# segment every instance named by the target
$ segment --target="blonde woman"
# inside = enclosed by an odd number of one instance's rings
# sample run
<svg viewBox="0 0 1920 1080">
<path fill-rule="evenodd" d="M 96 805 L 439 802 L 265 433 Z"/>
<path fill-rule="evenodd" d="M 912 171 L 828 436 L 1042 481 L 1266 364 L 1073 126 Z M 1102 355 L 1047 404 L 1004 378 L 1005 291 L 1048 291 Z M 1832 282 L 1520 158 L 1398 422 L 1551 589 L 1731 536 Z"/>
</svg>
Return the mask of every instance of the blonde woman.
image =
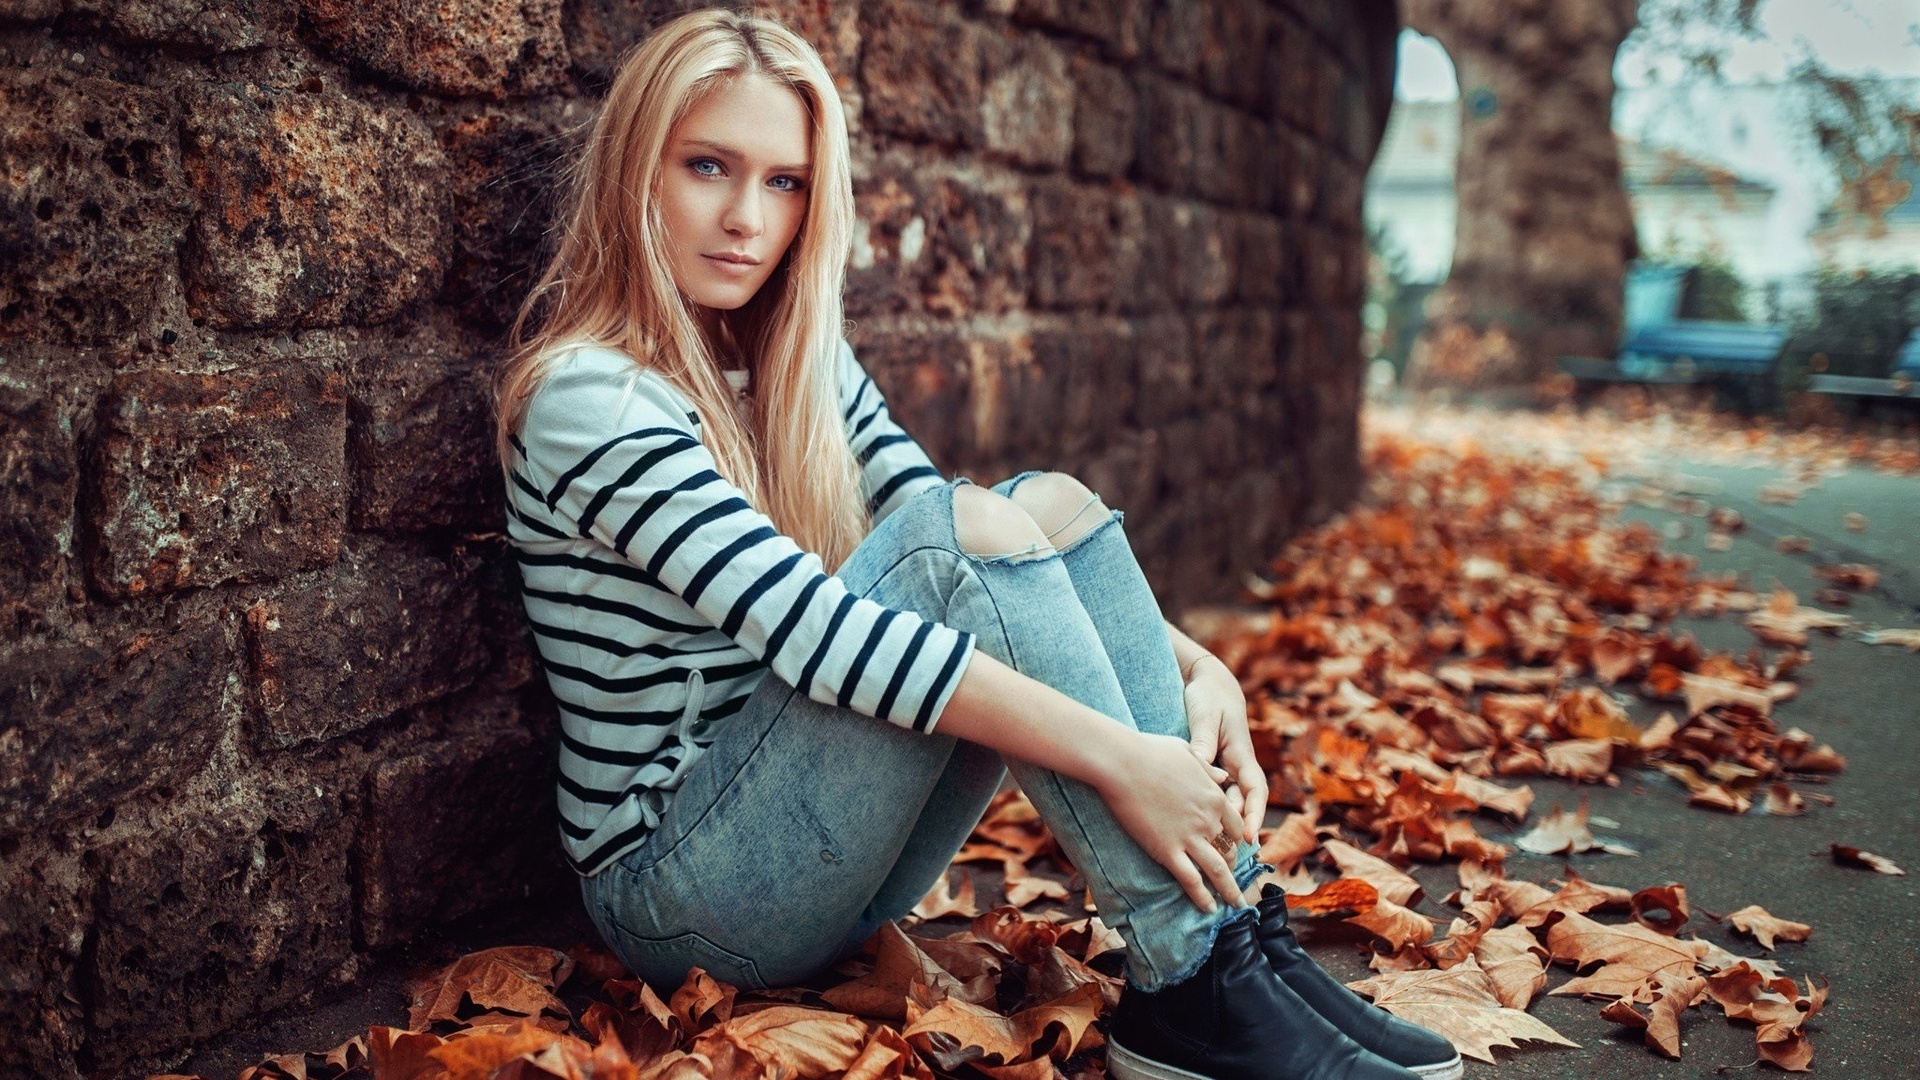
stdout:
<svg viewBox="0 0 1920 1080">
<path fill-rule="evenodd" d="M 517 350 L 498 374 L 499 433 L 527 613 L 562 717 L 559 795 L 563 842 L 595 924 L 633 971 L 665 990 L 695 965 L 746 988 L 793 984 L 826 969 L 911 906 L 939 879 L 1010 767 L 1127 944 L 1129 983 L 1112 1023 L 1111 1068 L 1120 1077 L 1457 1077 L 1460 1061 L 1445 1042 L 1367 1007 L 1307 961 L 1286 929 L 1283 900 L 1245 901 L 1266 794 L 1236 680 L 1221 663 L 1163 622 L 1112 509 L 1064 474 L 1023 474 L 990 490 L 943 478 L 894 420 L 842 337 L 841 292 L 854 221 L 845 119 L 824 64 L 804 41 L 772 21 L 709 10 L 669 22 L 622 64 L 579 162 L 558 251 L 521 313 Z"/>
</svg>

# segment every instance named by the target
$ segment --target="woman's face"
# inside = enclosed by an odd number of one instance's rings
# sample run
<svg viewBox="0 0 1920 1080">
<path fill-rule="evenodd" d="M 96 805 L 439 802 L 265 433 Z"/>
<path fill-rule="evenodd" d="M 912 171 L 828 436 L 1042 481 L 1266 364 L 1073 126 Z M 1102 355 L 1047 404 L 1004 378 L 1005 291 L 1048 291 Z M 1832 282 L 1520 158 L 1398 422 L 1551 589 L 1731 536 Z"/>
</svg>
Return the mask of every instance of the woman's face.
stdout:
<svg viewBox="0 0 1920 1080">
<path fill-rule="evenodd" d="M 661 196 L 668 252 L 677 288 L 697 306 L 718 310 L 735 310 L 749 301 L 772 273 L 800 228 L 807 207 L 811 160 L 808 118 L 800 97 L 786 86 L 755 74 L 725 81 L 698 103 L 675 127 L 668 137 L 663 165 Z"/>
</svg>

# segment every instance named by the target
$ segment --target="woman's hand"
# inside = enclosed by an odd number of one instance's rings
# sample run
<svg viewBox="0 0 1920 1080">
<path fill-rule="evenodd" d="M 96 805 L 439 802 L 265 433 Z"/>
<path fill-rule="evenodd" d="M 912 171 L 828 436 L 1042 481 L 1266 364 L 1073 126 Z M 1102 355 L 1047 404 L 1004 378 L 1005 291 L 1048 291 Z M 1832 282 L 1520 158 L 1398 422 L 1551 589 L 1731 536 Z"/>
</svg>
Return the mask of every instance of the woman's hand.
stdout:
<svg viewBox="0 0 1920 1080">
<path fill-rule="evenodd" d="M 1240 809 L 1222 787 L 1227 774 L 1198 761 L 1187 745 L 1174 737 L 1127 731 L 1118 748 L 1117 767 L 1095 786 L 1120 825 L 1148 854 L 1168 870 L 1199 909 L 1210 912 L 1216 908 L 1209 886 L 1236 907 L 1244 904 L 1229 861 L 1216 844 L 1221 836 L 1235 836 L 1241 827 Z"/>
<path fill-rule="evenodd" d="M 1193 661 L 1183 693 L 1192 751 L 1201 760 L 1225 770 L 1227 781 L 1237 789 L 1241 802 L 1239 835 L 1250 843 L 1258 843 L 1258 831 L 1264 819 L 1268 793 L 1266 776 L 1256 759 L 1249 734 L 1247 705 L 1238 680 L 1224 663 L 1209 654 Z"/>
</svg>

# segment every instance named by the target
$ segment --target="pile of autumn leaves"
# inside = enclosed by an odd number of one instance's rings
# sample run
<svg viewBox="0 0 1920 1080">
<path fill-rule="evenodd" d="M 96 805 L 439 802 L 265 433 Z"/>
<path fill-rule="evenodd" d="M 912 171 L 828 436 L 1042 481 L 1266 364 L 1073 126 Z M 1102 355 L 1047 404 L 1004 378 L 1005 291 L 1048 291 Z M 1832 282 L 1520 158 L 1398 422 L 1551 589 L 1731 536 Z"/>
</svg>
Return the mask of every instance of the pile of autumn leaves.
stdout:
<svg viewBox="0 0 1920 1080">
<path fill-rule="evenodd" d="M 1605 1018 L 1643 1032 L 1650 1048 L 1678 1058 L 1681 1014 L 1710 1006 L 1753 1026 L 1758 1058 L 1794 1072 L 1810 1066 L 1809 1022 L 1825 1003 L 1825 988 L 1683 932 L 1692 914 L 1683 885 L 1626 891 L 1566 871 L 1555 887 L 1507 877 L 1508 848 L 1479 834 L 1477 814 L 1517 827 L 1531 814 L 1530 775 L 1612 784 L 1622 767 L 1656 767 L 1681 781 L 1695 804 L 1730 812 L 1800 813 L 1842 758 L 1804 732 L 1775 724 L 1772 707 L 1792 696 L 1806 631 L 1823 625 L 1791 596 L 1758 597 L 1664 552 L 1653 529 L 1621 525 L 1579 469 L 1378 434 L 1367 451 L 1372 488 L 1362 507 L 1292 544 L 1251 589 L 1266 611 L 1216 623 L 1212 644 L 1247 688 L 1254 738 L 1285 819 L 1263 834 L 1262 855 L 1297 918 L 1349 922 L 1373 937 L 1373 976 L 1353 985 L 1385 1008 L 1441 1032 L 1476 1059 L 1525 1040 L 1573 1045 L 1526 1011 L 1556 961 L 1577 975 L 1551 992 L 1605 998 Z M 976 1075 L 1002 1080 L 1104 1076 L 1102 1017 L 1118 999 L 1118 936 L 1081 909 L 1066 860 L 1023 798 L 1002 796 L 916 917 L 971 917 L 968 929 L 939 938 L 886 927 L 835 984 L 766 993 L 738 991 L 697 970 L 664 1000 L 597 950 L 497 949 L 471 955 L 418 981 L 408 1031 L 379 1027 L 327 1053 L 265 1060 L 240 1080 L 591 1078 Z M 1776 651 L 1713 655 L 1663 626 L 1679 614 L 1745 613 Z M 1512 843 L 1534 854 L 1629 850 L 1598 838 L 1584 805 L 1544 816 Z M 1418 907 L 1422 889 L 1404 865 L 1456 861 L 1455 916 L 1442 937 Z M 1724 918 L 1767 950 L 1811 931 L 1751 906 Z M 996 869 L 1008 902 L 982 912 L 968 865 Z M 1668 707 L 1651 723 L 1634 722 L 1615 688 Z M 569 978 L 598 994 L 577 1017 L 556 996 Z M 1875 855 L 1836 847 L 1835 859 L 1887 874 L 1901 871 Z"/>
</svg>

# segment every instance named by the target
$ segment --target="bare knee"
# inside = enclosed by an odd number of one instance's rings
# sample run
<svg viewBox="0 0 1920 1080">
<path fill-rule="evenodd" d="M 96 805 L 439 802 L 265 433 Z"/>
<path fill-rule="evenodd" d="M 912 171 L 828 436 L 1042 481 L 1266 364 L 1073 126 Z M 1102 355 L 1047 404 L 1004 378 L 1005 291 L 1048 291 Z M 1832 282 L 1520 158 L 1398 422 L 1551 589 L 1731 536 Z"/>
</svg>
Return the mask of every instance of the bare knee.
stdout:
<svg viewBox="0 0 1920 1080">
<path fill-rule="evenodd" d="M 975 555 L 1002 555 L 1018 553 L 1044 553 L 1052 550 L 1044 532 L 1015 501 L 990 490 L 969 484 L 956 486 L 953 499 L 955 533 L 962 550 Z"/>
<path fill-rule="evenodd" d="M 1048 472 L 1030 478 L 1014 489 L 1010 499 L 1028 514 L 1053 545 L 1062 546 L 1070 544 L 1106 519 L 1108 510 L 1099 497 L 1077 479 L 1064 473 Z"/>
</svg>

